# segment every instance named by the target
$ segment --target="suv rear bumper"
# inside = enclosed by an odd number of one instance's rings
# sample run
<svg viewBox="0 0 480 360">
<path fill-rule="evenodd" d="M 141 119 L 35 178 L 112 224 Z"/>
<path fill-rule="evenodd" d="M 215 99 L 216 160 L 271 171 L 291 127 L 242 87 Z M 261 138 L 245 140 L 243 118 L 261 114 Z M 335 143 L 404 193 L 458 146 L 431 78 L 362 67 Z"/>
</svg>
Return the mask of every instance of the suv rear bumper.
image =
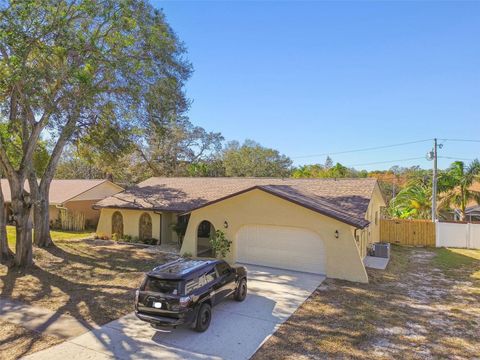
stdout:
<svg viewBox="0 0 480 360">
<path fill-rule="evenodd" d="M 169 326 L 174 327 L 179 325 L 192 323 L 194 319 L 194 315 L 193 311 L 183 312 L 178 314 L 178 317 L 168 317 L 156 315 L 142 313 L 135 310 L 135 315 L 141 320 L 145 321 L 153 325 L 165 326 Z"/>
</svg>

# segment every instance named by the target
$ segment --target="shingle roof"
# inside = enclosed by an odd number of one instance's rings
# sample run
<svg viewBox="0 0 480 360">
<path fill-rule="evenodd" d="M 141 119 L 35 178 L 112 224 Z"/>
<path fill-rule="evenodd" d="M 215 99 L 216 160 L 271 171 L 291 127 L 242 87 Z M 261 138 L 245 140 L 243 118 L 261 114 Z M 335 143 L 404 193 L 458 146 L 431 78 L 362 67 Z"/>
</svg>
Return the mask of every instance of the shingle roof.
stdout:
<svg viewBox="0 0 480 360">
<path fill-rule="evenodd" d="M 49 198 L 50 204 L 55 205 L 62 204 L 71 199 L 103 183 L 109 180 L 102 179 L 98 180 L 94 179 L 73 179 L 69 180 L 57 179 L 52 180 L 52 181 L 49 193 Z M 5 202 L 11 202 L 11 196 L 10 187 L 7 179 L 1 179 L 1 184 Z M 28 192 L 30 188 L 27 181 L 24 188 Z"/>
<path fill-rule="evenodd" d="M 480 193 L 480 182 L 478 181 L 477 181 L 473 183 L 469 189 L 471 191 L 477 192 Z M 479 205 L 476 201 L 472 200 L 468 202 L 467 207 L 473 207 Z"/>
<path fill-rule="evenodd" d="M 467 215 L 471 215 L 475 214 L 480 213 L 480 205 L 475 205 L 477 206 L 473 206 L 466 208 L 465 212 Z"/>
<path fill-rule="evenodd" d="M 352 225 L 362 227 L 368 225 L 365 216 L 376 183 L 376 179 L 290 179 L 268 178 L 165 178 L 153 177 L 127 190 L 100 201 L 95 206 L 100 208 L 104 207 L 117 208 L 142 209 L 177 212 L 188 212 L 211 203 L 252 189 L 257 188 L 321 213 Z"/>
</svg>

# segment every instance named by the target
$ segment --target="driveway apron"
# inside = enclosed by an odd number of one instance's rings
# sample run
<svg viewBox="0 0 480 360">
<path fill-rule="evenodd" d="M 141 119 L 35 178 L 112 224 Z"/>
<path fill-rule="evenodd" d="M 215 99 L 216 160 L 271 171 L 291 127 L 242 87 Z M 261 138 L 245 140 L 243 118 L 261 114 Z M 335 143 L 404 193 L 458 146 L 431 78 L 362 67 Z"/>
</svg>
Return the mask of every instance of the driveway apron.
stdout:
<svg viewBox="0 0 480 360">
<path fill-rule="evenodd" d="M 132 313 L 82 335 L 50 348 L 28 356 L 30 360 L 46 359 L 50 360 L 79 359 L 224 359 L 240 360 L 249 359 L 262 344 L 278 329 L 279 325 L 288 319 L 319 285 L 325 278 L 324 276 L 251 265 L 246 265 L 248 272 L 248 297 L 242 302 L 228 300 L 214 307 L 211 325 L 205 333 L 197 333 L 184 326 L 175 329 L 158 331 L 141 321 Z"/>
</svg>

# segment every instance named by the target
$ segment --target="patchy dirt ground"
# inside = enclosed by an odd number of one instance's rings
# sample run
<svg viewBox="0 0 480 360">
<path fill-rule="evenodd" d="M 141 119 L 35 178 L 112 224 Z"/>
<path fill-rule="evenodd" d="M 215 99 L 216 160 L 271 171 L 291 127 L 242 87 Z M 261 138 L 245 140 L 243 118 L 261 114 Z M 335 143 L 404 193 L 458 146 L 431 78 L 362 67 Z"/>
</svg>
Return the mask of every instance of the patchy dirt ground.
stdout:
<svg viewBox="0 0 480 360">
<path fill-rule="evenodd" d="M 32 353 L 47 348 L 63 341 L 57 337 L 44 335 L 39 333 L 11 323 L 0 320 L 0 359 L 17 359 L 29 353 Z"/>
<path fill-rule="evenodd" d="M 428 249 L 394 247 L 390 264 L 385 271 L 369 270 L 370 284 L 356 284 L 344 281 L 327 279 L 297 311 L 259 350 L 254 356 L 254 360 L 267 359 L 434 359 L 480 359 L 480 250 Z"/>
<path fill-rule="evenodd" d="M 34 266 L 24 273 L 10 270 L 0 265 L 0 297 L 14 300 L 55 311 L 58 315 L 68 314 L 88 325 L 102 325 L 133 311 L 134 292 L 143 278 L 143 272 L 174 257 L 148 251 L 144 248 L 131 245 L 121 245 L 108 240 L 57 240 L 54 247 L 47 249 L 34 249 Z M 2 322 L 0 326 L 0 359 L 13 359 L 52 345 L 62 340 L 50 336 L 45 336 L 26 329 L 20 326 Z"/>
</svg>

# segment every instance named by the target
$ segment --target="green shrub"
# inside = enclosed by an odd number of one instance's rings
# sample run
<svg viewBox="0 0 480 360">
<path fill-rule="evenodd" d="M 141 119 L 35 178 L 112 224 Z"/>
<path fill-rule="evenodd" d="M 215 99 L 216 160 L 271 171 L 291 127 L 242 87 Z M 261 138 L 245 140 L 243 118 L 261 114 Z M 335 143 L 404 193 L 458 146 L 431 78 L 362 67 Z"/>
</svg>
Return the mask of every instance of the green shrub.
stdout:
<svg viewBox="0 0 480 360">
<path fill-rule="evenodd" d="M 223 258 L 229 253 L 232 242 L 232 241 L 227 239 L 224 232 L 220 230 L 216 230 L 214 234 L 211 235 L 210 239 L 210 243 L 212 247 L 216 254 Z"/>
<path fill-rule="evenodd" d="M 94 235 L 94 239 L 97 240 L 99 239 L 104 240 L 109 240 L 110 238 L 109 236 L 103 233 L 97 233 Z"/>
<path fill-rule="evenodd" d="M 190 252 L 186 251 L 188 252 L 184 252 L 182 255 L 182 257 L 187 258 L 191 258 L 193 256 Z"/>
<path fill-rule="evenodd" d="M 111 237 L 113 239 L 111 240 L 118 241 L 119 239 L 119 238 L 117 234 L 115 233 L 113 233 Z"/>
<path fill-rule="evenodd" d="M 132 236 L 128 235 L 124 235 L 122 239 L 124 242 L 132 242 Z"/>
<path fill-rule="evenodd" d="M 148 238 L 150 239 L 143 239 L 143 241 L 141 241 L 145 244 L 150 245 L 155 245 L 157 244 L 157 240 L 153 238 Z"/>
<path fill-rule="evenodd" d="M 171 229 L 176 233 L 178 240 L 178 245 L 181 246 L 182 246 L 183 240 L 187 229 L 188 223 L 189 222 L 177 222 L 179 223 L 174 223 L 170 225 Z"/>
</svg>

